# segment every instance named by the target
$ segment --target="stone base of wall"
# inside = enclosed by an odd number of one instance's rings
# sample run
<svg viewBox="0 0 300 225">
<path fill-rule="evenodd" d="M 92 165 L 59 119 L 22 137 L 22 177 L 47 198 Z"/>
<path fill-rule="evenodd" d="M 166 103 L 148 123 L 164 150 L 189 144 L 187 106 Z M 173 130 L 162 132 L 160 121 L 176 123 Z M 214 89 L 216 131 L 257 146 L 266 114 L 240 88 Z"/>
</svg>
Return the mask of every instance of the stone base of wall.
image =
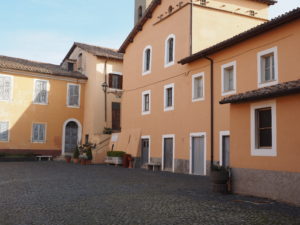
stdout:
<svg viewBox="0 0 300 225">
<path fill-rule="evenodd" d="M 0 153 L 15 154 L 26 154 L 43 155 L 50 155 L 54 157 L 62 155 L 61 154 L 61 150 L 41 150 L 25 149 L 0 149 Z"/>
<path fill-rule="evenodd" d="M 175 159 L 175 171 L 173 172 L 178 173 L 190 174 L 189 173 L 189 160 L 179 159 Z"/>
<path fill-rule="evenodd" d="M 296 205 L 300 205 L 300 173 L 283 172 L 273 171 L 259 170 L 239 168 L 232 168 L 233 184 L 233 192 L 240 194 L 257 196 L 271 199 L 294 204 Z"/>
</svg>

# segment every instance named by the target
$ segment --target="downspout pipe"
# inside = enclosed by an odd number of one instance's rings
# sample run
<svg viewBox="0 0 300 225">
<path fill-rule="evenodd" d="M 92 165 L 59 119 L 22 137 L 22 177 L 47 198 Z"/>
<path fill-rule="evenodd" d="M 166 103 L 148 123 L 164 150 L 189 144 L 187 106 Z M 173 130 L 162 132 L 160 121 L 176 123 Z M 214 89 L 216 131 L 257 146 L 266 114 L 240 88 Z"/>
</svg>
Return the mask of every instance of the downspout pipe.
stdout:
<svg viewBox="0 0 300 225">
<path fill-rule="evenodd" d="M 211 90 L 210 97 L 210 115 L 210 122 L 211 130 L 210 128 L 211 142 L 211 170 L 212 170 L 214 162 L 214 60 L 211 58 L 207 56 L 204 56 L 204 58 L 210 61 L 210 92 Z"/>
<path fill-rule="evenodd" d="M 104 71 L 105 81 L 106 87 L 104 93 L 105 91 L 105 99 L 104 103 L 105 113 L 105 125 L 107 128 L 107 86 L 108 88 L 107 79 L 107 63 L 109 58 L 107 56 L 104 64 Z"/>
</svg>

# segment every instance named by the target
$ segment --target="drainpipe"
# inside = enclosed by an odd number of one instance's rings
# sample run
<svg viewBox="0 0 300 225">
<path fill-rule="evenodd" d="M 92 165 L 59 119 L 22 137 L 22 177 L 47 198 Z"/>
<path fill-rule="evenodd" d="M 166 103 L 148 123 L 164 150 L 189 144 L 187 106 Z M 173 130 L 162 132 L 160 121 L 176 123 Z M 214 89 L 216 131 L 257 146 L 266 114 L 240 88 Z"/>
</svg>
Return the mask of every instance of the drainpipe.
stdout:
<svg viewBox="0 0 300 225">
<path fill-rule="evenodd" d="M 194 5 L 193 0 L 190 0 L 191 4 L 190 13 L 190 47 L 189 45 L 190 49 L 190 55 L 192 55 L 193 38 L 192 36 L 193 34 L 193 7 Z"/>
<path fill-rule="evenodd" d="M 108 88 L 107 79 L 107 68 L 108 56 L 106 56 L 106 59 L 104 64 L 104 68 L 105 82 L 106 86 L 104 90 L 105 94 L 105 104 L 104 102 L 105 106 L 104 104 L 105 112 L 105 125 L 107 128 L 107 86 Z"/>
<path fill-rule="evenodd" d="M 210 61 L 210 79 L 211 77 L 210 84 L 210 89 L 211 91 L 210 96 L 211 114 L 211 122 L 210 120 L 211 126 L 210 124 L 211 128 L 211 170 L 213 166 L 214 156 L 214 63 L 213 59 L 210 58 L 206 56 L 204 56 L 204 58 Z"/>
</svg>

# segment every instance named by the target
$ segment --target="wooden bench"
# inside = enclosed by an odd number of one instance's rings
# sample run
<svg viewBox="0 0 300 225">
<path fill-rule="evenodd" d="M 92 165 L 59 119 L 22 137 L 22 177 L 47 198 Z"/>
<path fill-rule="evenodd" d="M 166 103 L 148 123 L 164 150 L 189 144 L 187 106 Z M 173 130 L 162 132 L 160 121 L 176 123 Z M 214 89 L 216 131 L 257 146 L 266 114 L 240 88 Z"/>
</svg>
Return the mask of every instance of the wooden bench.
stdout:
<svg viewBox="0 0 300 225">
<path fill-rule="evenodd" d="M 36 157 L 38 161 L 42 161 L 42 159 L 47 159 L 47 161 L 51 161 L 53 158 L 53 156 L 46 155 L 42 155 L 40 156 L 36 156 Z"/>
<path fill-rule="evenodd" d="M 150 162 L 150 163 L 145 164 L 147 165 L 147 169 L 150 170 L 152 167 L 152 171 L 159 171 L 161 166 L 161 163 Z"/>
</svg>

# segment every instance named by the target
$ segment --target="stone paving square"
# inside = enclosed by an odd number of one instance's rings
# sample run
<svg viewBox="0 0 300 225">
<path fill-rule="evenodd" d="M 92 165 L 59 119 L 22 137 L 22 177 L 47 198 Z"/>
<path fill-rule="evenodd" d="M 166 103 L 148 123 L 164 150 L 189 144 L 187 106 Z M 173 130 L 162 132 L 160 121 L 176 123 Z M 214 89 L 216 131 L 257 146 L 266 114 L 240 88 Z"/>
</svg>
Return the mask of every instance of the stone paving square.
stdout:
<svg viewBox="0 0 300 225">
<path fill-rule="evenodd" d="M 211 192 L 209 178 L 162 172 L 155 172 L 138 169 L 126 169 L 103 165 L 95 165 L 85 166 L 69 164 L 62 162 L 24 162 L 20 163 L 0 163 L 0 225 L 102 225 L 128 224 L 133 225 L 148 224 L 158 225 L 163 224 L 171 224 L 190 225 L 194 224 L 225 225 L 241 225 L 245 224 L 264 225 L 300 225 L 300 208 L 293 206 L 264 199 L 234 195 L 222 195 Z"/>
</svg>

